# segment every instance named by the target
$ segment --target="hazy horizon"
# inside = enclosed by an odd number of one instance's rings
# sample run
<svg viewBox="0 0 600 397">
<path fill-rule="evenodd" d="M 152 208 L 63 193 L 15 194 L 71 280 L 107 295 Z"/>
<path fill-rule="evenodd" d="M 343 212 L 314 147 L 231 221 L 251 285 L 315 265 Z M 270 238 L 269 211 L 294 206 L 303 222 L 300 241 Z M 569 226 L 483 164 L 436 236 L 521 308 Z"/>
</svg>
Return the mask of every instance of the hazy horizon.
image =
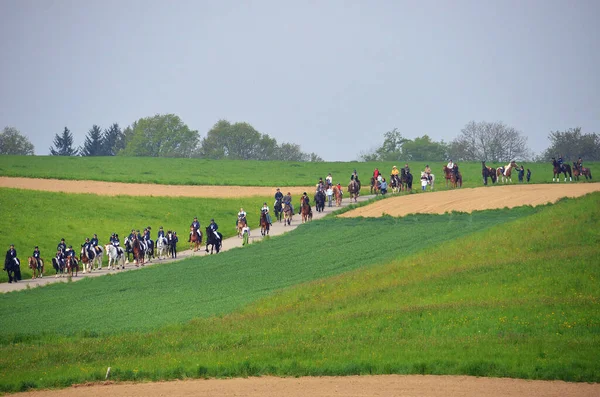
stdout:
<svg viewBox="0 0 600 397">
<path fill-rule="evenodd" d="M 304 152 L 314 152 L 327 161 L 350 161 L 382 144 L 384 132 L 397 128 L 408 139 L 427 134 L 435 140 L 452 141 L 469 121 L 501 121 L 527 135 L 529 148 L 538 154 L 550 145 L 547 136 L 551 131 L 582 127 L 584 133 L 600 132 L 600 78 L 600 32 L 596 20 L 600 12 L 599 1 L 419 1 L 336 1 L 295 3 L 271 1 L 240 2 L 228 1 L 63 1 L 3 0 L 0 4 L 0 49 L 3 55 L 0 106 L 0 128 L 13 125 L 33 142 L 36 154 L 47 155 L 54 137 L 67 126 L 74 135 L 74 145 L 79 146 L 94 123 L 106 128 L 116 121 L 123 128 L 142 117 L 174 112 L 202 137 L 220 119 L 250 123 L 260 132 L 283 142 L 298 143 Z"/>
</svg>

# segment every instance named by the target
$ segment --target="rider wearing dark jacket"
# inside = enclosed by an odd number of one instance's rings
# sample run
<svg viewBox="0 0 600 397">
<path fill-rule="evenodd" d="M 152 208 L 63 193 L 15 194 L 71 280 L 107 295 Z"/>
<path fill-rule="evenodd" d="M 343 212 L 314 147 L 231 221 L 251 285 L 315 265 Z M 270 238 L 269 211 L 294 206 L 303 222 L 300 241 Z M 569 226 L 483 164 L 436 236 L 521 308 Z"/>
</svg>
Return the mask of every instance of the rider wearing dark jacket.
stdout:
<svg viewBox="0 0 600 397">
<path fill-rule="evenodd" d="M 209 228 L 213 233 L 215 237 L 219 240 L 220 240 L 220 237 L 217 232 L 218 230 L 218 226 L 214 220 L 215 219 L 211 219 L 211 223 L 209 224 Z"/>
<path fill-rule="evenodd" d="M 275 189 L 277 190 L 274 197 L 276 201 L 283 200 L 284 195 L 281 193 L 279 188 Z"/>
<path fill-rule="evenodd" d="M 60 243 L 57 246 L 57 251 L 61 251 L 64 254 L 66 250 L 67 246 L 66 245 L 65 240 L 66 239 L 62 238 Z"/>
<path fill-rule="evenodd" d="M 35 258 L 38 266 L 41 266 L 41 254 L 38 246 L 35 246 L 32 256 Z"/>
</svg>

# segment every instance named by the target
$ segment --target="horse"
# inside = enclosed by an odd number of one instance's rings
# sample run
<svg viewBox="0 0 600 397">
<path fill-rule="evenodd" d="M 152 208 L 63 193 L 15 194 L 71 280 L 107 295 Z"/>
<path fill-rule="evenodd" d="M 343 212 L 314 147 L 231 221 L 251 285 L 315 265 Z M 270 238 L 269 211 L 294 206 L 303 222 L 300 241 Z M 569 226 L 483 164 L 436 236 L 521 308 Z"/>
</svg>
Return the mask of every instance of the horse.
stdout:
<svg viewBox="0 0 600 397">
<path fill-rule="evenodd" d="M 156 244 L 156 253 L 157 255 L 159 260 L 163 259 L 160 257 L 166 257 L 168 253 L 168 242 L 167 238 L 163 236 L 164 237 L 157 237 Z"/>
<path fill-rule="evenodd" d="M 569 164 L 563 164 L 561 169 L 561 167 L 559 163 L 558 163 L 554 157 L 552 159 L 553 168 L 554 166 L 553 173 L 553 181 L 559 182 L 559 177 L 562 172 L 564 175 L 564 180 L 566 183 L 566 178 L 567 172 L 569 175 L 569 181 L 572 181 L 572 175 L 571 168 Z"/>
<path fill-rule="evenodd" d="M 455 164 L 453 168 L 454 172 L 452 172 L 451 179 L 451 184 L 453 188 L 460 187 L 462 187 L 462 175 L 459 170 L 457 164 Z"/>
<path fill-rule="evenodd" d="M 206 227 L 206 252 L 209 253 L 208 246 L 211 245 L 211 248 L 210 253 L 213 254 L 213 250 L 216 250 L 217 255 L 218 254 L 220 250 L 222 245 L 222 241 L 223 237 L 221 233 L 217 231 L 218 238 L 214 235 L 213 231 L 208 227 Z"/>
<path fill-rule="evenodd" d="M 87 269 L 87 272 L 91 272 L 93 269 L 93 263 L 95 259 L 95 251 L 92 247 L 92 252 L 93 256 L 89 257 L 85 245 L 81 247 L 80 258 L 81 263 L 82 261 L 82 273 L 85 274 Z"/>
<path fill-rule="evenodd" d="M 337 186 L 334 186 L 333 189 L 333 193 L 335 198 L 336 206 L 341 206 L 342 202 L 342 196 L 343 194 L 340 188 L 339 190 Z"/>
<path fill-rule="evenodd" d="M 483 183 L 486 187 L 488 183 L 488 177 L 491 178 L 492 183 L 496 184 L 496 171 L 494 168 L 486 166 L 485 161 L 482 161 L 482 173 Z"/>
<path fill-rule="evenodd" d="M 400 191 L 401 185 L 400 179 L 398 175 L 396 174 L 391 174 L 390 177 L 390 186 L 393 193 L 397 193 Z"/>
<path fill-rule="evenodd" d="M 270 226 L 270 225 L 267 219 L 266 212 L 261 211 L 260 220 L 261 235 L 264 236 L 269 234 Z"/>
<path fill-rule="evenodd" d="M 31 256 L 28 259 L 29 268 L 32 270 L 32 279 L 37 278 L 42 278 L 43 276 L 43 270 L 44 268 L 43 261 L 40 257 L 39 261 L 35 258 Z"/>
<path fill-rule="evenodd" d="M 65 264 L 67 272 L 67 275 L 73 277 L 73 271 L 75 271 L 75 277 L 78 275 L 79 267 L 78 263 L 75 257 L 71 255 L 69 255 L 65 260 Z"/>
<path fill-rule="evenodd" d="M 376 196 L 378 194 L 380 183 L 373 175 L 370 180 L 370 192 L 372 195 L 375 191 Z"/>
<path fill-rule="evenodd" d="M 498 167 L 496 171 L 496 177 L 499 182 L 501 177 L 503 183 L 508 182 L 512 182 L 511 174 L 513 169 L 516 169 L 518 166 L 513 159 L 507 166 L 503 167 Z"/>
<path fill-rule="evenodd" d="M 360 191 L 358 183 L 356 181 L 352 180 L 349 184 L 347 189 L 350 195 L 350 200 L 354 199 L 354 202 L 357 202 L 357 199 L 359 195 L 359 191 Z"/>
<path fill-rule="evenodd" d="M 62 277 L 63 277 L 66 269 L 65 268 L 66 266 L 63 260 L 62 264 L 58 259 L 57 257 L 53 257 L 52 260 L 53 267 L 56 271 L 55 278 Z"/>
<path fill-rule="evenodd" d="M 136 238 L 134 238 L 132 242 L 132 247 L 134 262 L 135 263 L 136 267 L 143 266 L 144 266 L 145 260 L 145 251 L 143 246 L 141 242 Z"/>
<path fill-rule="evenodd" d="M 125 264 L 131 263 L 130 262 L 130 258 L 129 260 L 130 255 L 133 255 L 132 242 L 128 239 L 130 238 L 126 238 L 124 242 L 125 247 L 125 251 L 126 257 Z"/>
<path fill-rule="evenodd" d="M 282 209 L 284 217 L 284 226 L 291 225 L 291 223 L 293 216 L 293 212 L 291 207 L 290 204 L 286 203 L 283 203 L 283 209 Z"/>
<path fill-rule="evenodd" d="M 578 164 L 575 162 L 573 162 L 573 174 L 575 178 L 578 182 L 579 178 L 580 174 L 581 175 L 585 176 L 586 180 L 590 179 L 591 181 L 592 177 L 591 170 L 588 168 L 582 167 L 580 168 Z"/>
<path fill-rule="evenodd" d="M 400 180 L 401 182 L 400 186 L 401 190 L 409 191 L 412 190 L 413 177 L 411 173 L 406 171 L 406 169 L 402 168 L 400 174 Z"/>
<path fill-rule="evenodd" d="M 309 204 L 306 200 L 303 200 L 301 204 L 301 215 L 302 223 L 309 222 L 307 221 L 312 220 L 312 212 L 311 208 Z"/>
<path fill-rule="evenodd" d="M 444 165 L 443 168 L 444 176 L 445 174 L 446 187 L 448 187 L 449 182 L 451 182 L 453 172 L 454 171 L 446 166 L 448 165 Z"/>
<path fill-rule="evenodd" d="M 94 250 L 95 256 L 92 262 L 92 268 L 95 264 L 96 270 L 100 270 L 102 269 L 102 265 L 104 252 L 105 251 L 101 246 L 97 246 L 93 248 Z"/>
<path fill-rule="evenodd" d="M 196 229 L 192 226 L 190 226 L 190 250 L 193 250 L 194 252 L 198 251 L 199 248 L 202 243 L 202 234 L 200 230 Z"/>
<path fill-rule="evenodd" d="M 281 199 L 277 199 L 275 202 L 274 206 L 275 218 L 280 222 L 281 222 L 283 214 L 283 206 L 282 201 Z"/>
<path fill-rule="evenodd" d="M 322 190 L 318 190 L 320 191 L 317 191 L 314 197 L 315 205 L 317 212 L 321 212 L 324 211 L 325 203 L 325 198 L 326 200 L 325 194 Z"/>
<path fill-rule="evenodd" d="M 246 217 L 244 216 L 245 217 L 238 218 L 238 221 L 236 227 L 238 237 L 241 238 L 243 237 L 243 231 L 244 229 L 247 225 Z"/>
<path fill-rule="evenodd" d="M 111 268 L 115 271 L 115 264 L 117 270 L 120 266 L 123 270 L 125 268 L 124 257 L 124 251 L 121 247 L 117 247 L 111 244 L 106 244 L 104 248 L 108 256 L 108 263 L 107 265 L 109 271 Z"/>
<path fill-rule="evenodd" d="M 430 190 L 432 190 L 433 192 L 434 188 L 435 176 L 436 175 L 432 174 L 427 175 L 429 176 L 428 184 L 430 185 Z"/>
</svg>

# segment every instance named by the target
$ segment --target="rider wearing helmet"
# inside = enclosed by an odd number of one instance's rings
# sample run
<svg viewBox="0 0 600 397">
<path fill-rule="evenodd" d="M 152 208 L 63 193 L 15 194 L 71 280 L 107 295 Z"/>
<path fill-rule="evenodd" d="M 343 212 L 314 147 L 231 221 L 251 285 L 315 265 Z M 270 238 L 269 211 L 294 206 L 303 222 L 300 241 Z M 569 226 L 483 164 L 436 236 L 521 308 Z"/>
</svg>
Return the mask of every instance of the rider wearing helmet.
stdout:
<svg viewBox="0 0 600 397">
<path fill-rule="evenodd" d="M 239 222 L 242 220 L 244 220 L 244 223 L 248 223 L 246 221 L 246 215 L 247 215 L 243 208 L 240 208 L 240 210 L 237 215 L 236 226 L 237 227 Z"/>
<path fill-rule="evenodd" d="M 209 226 L 209 228 L 213 233 L 218 240 L 220 240 L 221 239 L 217 232 L 218 228 L 218 226 L 214 220 L 215 219 L 211 219 Z"/>
</svg>

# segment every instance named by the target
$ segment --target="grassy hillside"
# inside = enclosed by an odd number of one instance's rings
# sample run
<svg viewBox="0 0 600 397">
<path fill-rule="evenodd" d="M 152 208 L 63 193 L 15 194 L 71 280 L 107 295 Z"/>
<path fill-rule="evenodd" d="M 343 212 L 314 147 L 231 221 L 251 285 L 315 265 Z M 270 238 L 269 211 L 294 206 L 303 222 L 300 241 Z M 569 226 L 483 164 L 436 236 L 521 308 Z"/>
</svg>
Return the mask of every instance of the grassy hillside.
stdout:
<svg viewBox="0 0 600 397">
<path fill-rule="evenodd" d="M 503 210 L 469 214 L 454 214 L 445 216 L 419 215 L 402 218 L 330 219 L 305 225 L 288 235 L 210 257 L 195 257 L 178 264 L 158 265 L 138 271 L 119 274 L 109 277 L 86 279 L 70 285 L 58 284 L 21 292 L 0 295 L 0 316 L 3 320 L 0 336 L 37 332 L 37 324 L 44 324 L 44 330 L 69 334 L 87 331 L 103 334 L 112 334 L 125 331 L 153 329 L 157 327 L 187 321 L 194 318 L 226 314 L 274 291 L 308 281 L 391 260 L 401 255 L 408 255 L 440 242 L 530 214 L 536 210 L 530 207 L 524 207 L 515 211 Z M 91 302 L 104 302 L 97 306 L 76 305 L 66 312 L 56 309 L 59 301 L 74 301 L 83 296 Z M 20 310 L 15 314 L 9 307 L 18 303 Z M 447 230 L 456 230 L 451 235 Z"/>
<path fill-rule="evenodd" d="M 3 323 L 0 350 L 0 390 L 17 390 L 31 387 L 62 386 L 85 380 L 103 379 L 107 365 L 112 367 L 114 380 L 166 379 L 210 376 L 287 375 L 338 375 L 381 373 L 452 374 L 600 382 L 600 288 L 598 282 L 600 275 L 600 193 L 573 200 L 563 200 L 555 205 L 506 211 L 488 211 L 471 215 L 416 216 L 403 219 L 341 220 L 315 223 L 282 237 L 246 249 L 229 251 L 222 256 L 137 271 L 140 278 L 120 285 L 122 291 L 113 290 L 105 280 L 93 280 L 8 294 L 1 297 Z M 95 325 L 102 307 L 114 300 L 124 304 L 107 315 L 110 320 L 129 315 L 135 325 L 143 317 L 126 302 L 144 303 L 150 296 L 144 286 L 153 274 L 162 278 L 162 285 L 155 279 L 156 302 L 169 299 L 168 307 L 144 308 L 148 316 L 170 317 L 172 311 L 195 312 L 192 322 L 171 318 L 157 330 L 124 332 L 110 326 L 85 326 L 68 313 L 74 311 Z M 187 280 L 197 272 L 216 268 L 230 277 L 221 296 L 217 295 L 217 279 L 196 283 L 196 296 L 187 297 Z M 36 319 L 29 313 L 36 300 L 44 312 L 50 310 L 55 315 Z M 231 298 L 253 303 L 226 315 L 235 307 L 224 303 Z M 116 283 L 133 276 L 129 273 L 105 279 Z M 20 321 L 5 308 L 18 307 Z M 449 234 L 458 237 L 437 245 L 435 238 L 449 239 Z M 185 298 L 182 304 L 162 291 Z M 84 313 L 77 307 L 89 302 Z M 62 296 L 60 305 L 52 296 Z M 274 289 L 292 286 L 273 294 Z M 69 336 L 77 328 L 85 330 Z"/>
<path fill-rule="evenodd" d="M 18 156 L 0 156 L 0 176 L 10 176 L 145 183 L 192 185 L 233 185 L 256 186 L 307 186 L 317 183 L 319 176 L 324 178 L 331 172 L 335 182 L 339 181 L 347 185 L 351 172 L 356 169 L 363 183 L 367 185 L 375 167 L 379 168 L 385 176 L 389 175 L 393 165 L 402 167 L 404 162 L 379 162 L 375 163 L 353 162 L 329 162 L 317 163 L 266 161 L 245 161 L 157 158 L 107 157 Z M 481 186 L 481 164 L 477 162 L 460 164 L 465 187 Z M 523 163 L 524 167 L 532 169 L 532 183 L 550 182 L 552 178 L 552 165 L 543 163 Z M 430 165 L 439 182 L 443 180 L 442 169 L 444 162 L 431 162 Z M 425 167 L 426 162 L 410 162 L 414 175 Z M 594 171 L 600 163 L 585 163 Z M 495 167 L 501 164 L 487 164 Z M 518 181 L 515 174 L 514 181 Z"/>
<path fill-rule="evenodd" d="M 31 191 L 27 190 L 0 188 L 0 198 L 3 214 L 0 218 L 0 245 L 4 254 L 11 244 L 15 244 L 20 259 L 26 262 L 21 265 L 23 277 L 32 276 L 26 264 L 27 257 L 31 255 L 35 245 L 38 245 L 47 265 L 45 270 L 47 274 L 54 274 L 50 259 L 56 251 L 56 247 L 62 238 L 76 249 L 84 242 L 86 237 L 92 237 L 94 233 L 98 234 L 101 244 L 107 244 L 111 233 L 118 233 L 122 243 L 132 228 L 143 230 L 144 227 L 152 226 L 152 238 L 156 238 L 159 227 L 163 226 L 164 230 L 176 230 L 180 238 L 179 249 L 185 248 L 190 224 L 196 215 L 204 228 L 210 223 L 210 219 L 214 218 L 224 236 L 229 237 L 235 235 L 235 220 L 240 207 L 244 207 L 248 213 L 248 222 L 258 222 L 258 212 L 265 197 L 245 197 L 234 199 L 208 199 L 156 197 L 133 197 L 127 196 L 107 197 L 90 194 L 71 194 Z M 0 272 L 0 282 L 7 282 L 7 276 L 5 272 Z"/>
</svg>

